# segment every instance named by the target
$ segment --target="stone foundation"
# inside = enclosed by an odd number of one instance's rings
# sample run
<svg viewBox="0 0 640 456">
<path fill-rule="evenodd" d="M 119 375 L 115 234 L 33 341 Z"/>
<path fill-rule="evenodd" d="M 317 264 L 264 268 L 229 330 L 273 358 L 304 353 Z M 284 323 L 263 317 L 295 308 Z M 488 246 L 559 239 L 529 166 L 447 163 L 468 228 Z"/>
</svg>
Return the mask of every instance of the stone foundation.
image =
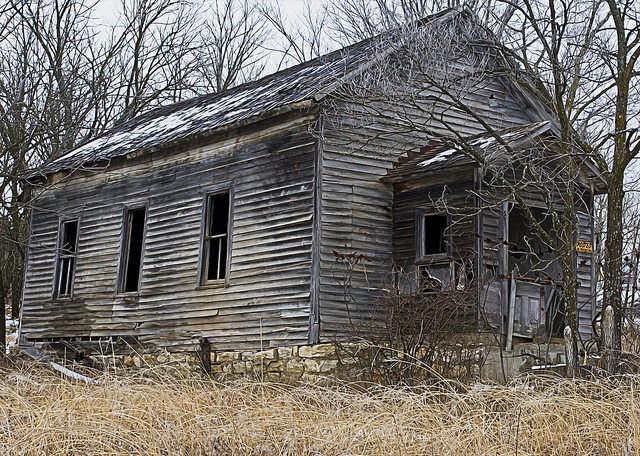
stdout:
<svg viewBox="0 0 640 456">
<path fill-rule="evenodd" d="M 332 344 L 321 344 L 310 346 L 298 346 L 274 348 L 255 352 L 211 352 L 211 372 L 214 378 L 223 379 L 250 378 L 273 382 L 295 383 L 300 382 L 315 382 L 319 377 L 336 375 L 338 364 L 336 357 L 335 348 Z"/>
<path fill-rule="evenodd" d="M 308 346 L 295 346 L 272 348 L 260 351 L 210 351 L 210 374 L 216 380 L 222 381 L 246 378 L 262 381 L 288 383 L 315 382 L 323 378 L 340 378 L 346 380 L 357 380 L 358 376 L 354 370 L 359 363 L 354 359 L 345 359 L 344 355 L 339 358 L 334 344 L 320 344 Z M 497 346 L 483 345 L 469 351 L 469 361 L 474 364 L 471 371 L 477 379 L 504 382 L 504 375 L 508 379 L 520 373 L 529 372 L 534 365 L 544 364 L 540 358 L 541 346 L 530 343 L 515 344 L 512 351 L 501 351 Z M 94 355 L 90 356 L 95 366 L 102 369 L 114 371 L 121 369 L 150 368 L 157 372 L 189 377 L 205 375 L 201 353 L 173 353 L 163 352 L 126 355 Z M 546 364 L 557 365 L 564 363 L 564 350 L 561 344 L 552 344 L 544 349 Z"/>
<path fill-rule="evenodd" d="M 273 348 L 261 351 L 229 352 L 221 352 L 211 351 L 211 376 L 219 381 L 246 378 L 263 381 L 288 383 L 315 382 L 320 378 L 336 376 L 339 362 L 336 356 L 335 346 L 331 344 L 319 344 L 311 346 L 297 346 Z M 187 354 L 163 352 L 126 355 L 93 355 L 89 356 L 96 368 L 113 371 L 124 369 L 149 368 L 161 373 L 171 373 L 183 376 L 199 376 L 204 374 L 203 364 L 198 353 Z"/>
</svg>

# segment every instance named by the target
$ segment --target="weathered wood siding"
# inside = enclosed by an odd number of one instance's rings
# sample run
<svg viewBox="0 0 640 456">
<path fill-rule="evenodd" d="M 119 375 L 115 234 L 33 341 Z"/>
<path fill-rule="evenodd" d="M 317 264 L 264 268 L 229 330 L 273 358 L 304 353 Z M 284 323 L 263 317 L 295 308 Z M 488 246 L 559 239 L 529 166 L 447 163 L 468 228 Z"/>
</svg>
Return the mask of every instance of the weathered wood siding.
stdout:
<svg viewBox="0 0 640 456">
<path fill-rule="evenodd" d="M 481 327 L 491 330 L 496 330 L 502 334 L 505 330 L 505 318 L 507 311 L 507 283 L 500 277 L 507 272 L 504 265 L 506 258 L 506 247 L 504 243 L 507 227 L 502 206 L 497 206 L 483 208 L 480 215 L 479 230 L 482 241 L 482 265 L 481 270 L 482 288 L 479 297 L 479 322 Z"/>
<path fill-rule="evenodd" d="M 356 113 L 361 108 L 351 105 L 333 103 L 324 118 L 321 165 L 321 192 L 319 290 L 320 336 L 325 341 L 334 335 L 348 332 L 352 320 L 367 316 L 369 308 L 365 303 L 384 291 L 391 284 L 393 223 L 391 185 L 380 180 L 399 158 L 410 150 L 416 151 L 427 143 L 428 135 L 414 131 L 402 135 L 397 132 L 405 127 L 394 124 L 392 115 L 385 118 L 373 117 L 369 119 Z M 537 121 L 506 84 L 496 79 L 481 82 L 476 89 L 465 92 L 465 98 L 472 109 L 494 128 L 499 129 Z M 430 118 L 424 113 L 416 113 L 416 121 L 423 123 L 422 131 L 430 130 L 446 134 L 452 130 L 464 136 L 486 132 L 471 115 L 439 104 L 433 108 L 441 113 Z M 346 294 L 343 285 L 345 269 L 336 263 L 333 252 L 366 254 L 371 260 L 358 267 L 351 276 L 351 287 Z"/>
<path fill-rule="evenodd" d="M 592 321 L 594 316 L 595 302 L 595 297 L 593 279 L 593 264 L 594 258 L 593 253 L 576 252 L 576 265 L 578 285 L 577 289 L 578 319 L 580 337 L 584 340 L 589 340 L 593 338 L 593 332 Z M 577 211 L 578 219 L 578 240 L 591 242 L 593 247 L 594 244 L 591 215 L 586 211 Z"/>
<path fill-rule="evenodd" d="M 128 335 L 175 350 L 189 348 L 202 336 L 208 337 L 213 349 L 241 349 L 307 342 L 310 310 L 312 225 L 314 202 L 314 161 L 317 140 L 309 132 L 316 118 L 289 117 L 278 124 L 241 131 L 225 140 L 189 150 L 149 154 L 128 160 L 92 174 L 84 173 L 43 193 L 33 211 L 24 297 L 22 335 L 28 339 Z M 233 187 L 230 273 L 229 286 L 198 286 L 198 258 L 200 250 L 203 198 L 208 188 L 227 183 Z M 123 298 L 115 294 L 125 206 L 138 203 L 149 204 L 139 296 Z M 56 238 L 60 217 L 79 217 L 79 240 L 73 300 L 52 300 Z"/>
<path fill-rule="evenodd" d="M 445 187 L 434 182 L 427 186 L 425 185 L 395 193 L 393 209 L 394 213 L 393 222 L 393 254 L 394 264 L 406 273 L 412 274 L 415 269 L 417 242 L 416 238 L 417 230 L 417 215 L 423 211 L 437 213 L 448 214 L 451 223 L 448 238 L 451 244 L 450 249 L 451 256 L 455 260 L 472 260 L 475 256 L 475 220 L 472 209 L 474 203 L 473 188 L 472 171 L 462 176 L 460 182 L 451 180 L 451 184 Z"/>
</svg>

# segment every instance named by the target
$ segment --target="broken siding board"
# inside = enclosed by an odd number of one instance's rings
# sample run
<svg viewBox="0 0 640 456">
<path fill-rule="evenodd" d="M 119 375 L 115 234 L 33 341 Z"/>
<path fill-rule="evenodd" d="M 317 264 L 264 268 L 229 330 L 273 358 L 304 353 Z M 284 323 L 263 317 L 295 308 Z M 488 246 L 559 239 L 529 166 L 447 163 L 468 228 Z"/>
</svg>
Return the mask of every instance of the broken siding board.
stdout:
<svg viewBox="0 0 640 456">
<path fill-rule="evenodd" d="M 286 130 L 279 126 L 276 133 L 264 132 L 246 141 L 241 137 L 233 147 L 233 156 L 224 151 L 224 144 L 212 145 L 210 149 L 158 156 L 144 166 L 130 165 L 136 171 L 131 175 L 113 171 L 107 175 L 85 176 L 65 200 L 75 202 L 70 214 L 83 210 L 78 258 L 73 302 L 50 302 L 51 287 L 41 287 L 39 293 L 31 294 L 32 282 L 27 280 L 23 335 L 30 337 L 71 337 L 78 334 L 109 335 L 117 329 L 121 335 L 135 335 L 145 342 L 169 343 L 161 334 L 172 334 L 170 348 L 175 350 L 191 346 L 198 337 L 207 336 L 216 349 L 256 348 L 262 321 L 264 346 L 299 342 L 307 337 L 309 315 L 311 227 L 313 209 L 313 141 L 309 132 L 311 119 L 291 123 Z M 230 284 L 228 288 L 197 287 L 203 188 L 232 179 L 235 185 Z M 133 200 L 149 201 L 140 295 L 131 303 L 118 304 L 121 298 L 114 298 L 123 208 Z M 228 345 L 230 329 L 247 336 L 245 342 Z M 51 308 L 45 314 L 57 319 L 43 319 L 37 307 Z M 57 236 L 57 227 L 51 227 L 47 236 Z M 43 257 L 52 256 L 49 248 L 42 251 Z M 46 266 L 41 269 L 43 274 L 53 274 Z M 131 189 L 135 191 L 134 199 L 128 196 Z M 49 203 L 57 203 L 56 198 L 48 198 Z M 67 192 L 70 186 L 60 186 Z M 94 235 L 98 245 L 92 245 Z M 57 225 L 57 218 L 49 218 Z M 110 277 L 101 281 L 100 276 Z"/>
</svg>

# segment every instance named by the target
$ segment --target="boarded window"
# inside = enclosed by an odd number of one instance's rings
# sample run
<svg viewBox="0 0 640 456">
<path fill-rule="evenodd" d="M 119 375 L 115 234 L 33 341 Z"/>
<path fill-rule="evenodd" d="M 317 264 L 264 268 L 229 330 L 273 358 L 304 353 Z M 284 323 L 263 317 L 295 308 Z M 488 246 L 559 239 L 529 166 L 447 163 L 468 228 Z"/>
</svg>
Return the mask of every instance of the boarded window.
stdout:
<svg viewBox="0 0 640 456">
<path fill-rule="evenodd" d="M 55 295 L 57 297 L 71 297 L 74 273 L 77 246 L 78 228 L 78 220 L 65 221 L 60 225 L 58 258 L 57 265 Z"/>
<path fill-rule="evenodd" d="M 226 280 L 228 257 L 228 243 L 229 221 L 230 204 L 229 203 L 229 191 L 223 191 L 207 195 L 205 202 L 206 207 L 205 230 L 203 238 L 203 257 L 201 283 L 205 283 Z"/>
<path fill-rule="evenodd" d="M 423 255 L 429 255 L 446 253 L 447 249 L 446 239 L 447 219 L 447 215 L 425 215 L 423 219 Z"/>
<path fill-rule="evenodd" d="M 125 233 L 122 253 L 120 281 L 120 292 L 135 292 L 139 291 L 140 276 L 141 272 L 146 212 L 146 208 L 127 209 L 125 216 Z"/>
</svg>

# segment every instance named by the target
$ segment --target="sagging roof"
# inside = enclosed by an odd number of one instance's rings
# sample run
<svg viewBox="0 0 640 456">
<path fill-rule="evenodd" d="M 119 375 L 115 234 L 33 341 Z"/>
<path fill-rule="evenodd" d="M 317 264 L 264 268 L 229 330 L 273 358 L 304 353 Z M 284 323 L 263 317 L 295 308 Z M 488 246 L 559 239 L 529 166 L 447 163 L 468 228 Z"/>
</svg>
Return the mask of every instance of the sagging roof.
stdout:
<svg viewBox="0 0 640 456">
<path fill-rule="evenodd" d="M 404 178 L 424 173 L 465 164 L 472 164 L 476 162 L 459 144 L 466 143 L 478 153 L 486 156 L 499 149 L 501 145 L 497 139 L 490 132 L 462 139 L 459 143 L 453 142 L 444 142 L 422 148 L 421 153 L 399 160 L 397 166 L 389 170 L 385 179 L 392 181 L 398 181 Z M 551 124 L 548 120 L 535 123 L 509 128 L 495 133 L 512 148 L 515 148 L 523 142 L 528 141 L 551 129 Z"/>
<path fill-rule="evenodd" d="M 266 114 L 288 106 L 294 107 L 307 101 L 316 102 L 329 93 L 350 75 L 367 66 L 371 59 L 372 53 L 377 51 L 374 38 L 365 40 L 323 56 L 272 74 L 256 81 L 244 84 L 223 92 L 206 95 L 151 110 L 115 127 L 77 147 L 28 174 L 27 179 L 64 170 L 77 169 L 92 163 L 104 161 L 133 152 L 147 151 L 177 143 L 196 136 L 206 136 L 223 127 L 263 118 Z M 451 15 L 459 10 L 447 9 L 419 21 L 425 23 Z"/>
<path fill-rule="evenodd" d="M 492 134 L 487 132 L 464 139 L 458 142 L 442 142 L 422 148 L 420 153 L 405 157 L 400 159 L 394 168 L 389 170 L 383 179 L 392 182 L 398 182 L 410 180 L 435 171 L 439 171 L 458 166 L 469 165 L 474 165 L 478 162 L 460 144 L 465 144 L 471 147 L 478 155 L 489 157 L 504 150 L 503 144 Z M 512 149 L 517 149 L 531 144 L 535 139 L 547 134 L 551 135 L 555 140 L 559 140 L 559 135 L 550 121 L 543 121 L 514 127 L 495 132 L 497 136 Z M 606 184 L 594 163 L 588 157 L 584 157 L 581 164 L 581 170 L 587 179 L 593 180 L 596 193 L 606 192 Z"/>
</svg>

